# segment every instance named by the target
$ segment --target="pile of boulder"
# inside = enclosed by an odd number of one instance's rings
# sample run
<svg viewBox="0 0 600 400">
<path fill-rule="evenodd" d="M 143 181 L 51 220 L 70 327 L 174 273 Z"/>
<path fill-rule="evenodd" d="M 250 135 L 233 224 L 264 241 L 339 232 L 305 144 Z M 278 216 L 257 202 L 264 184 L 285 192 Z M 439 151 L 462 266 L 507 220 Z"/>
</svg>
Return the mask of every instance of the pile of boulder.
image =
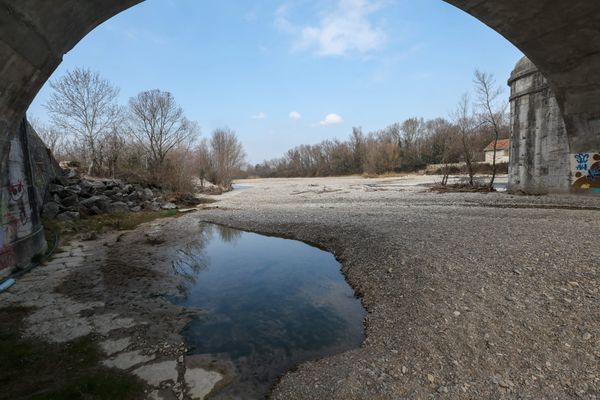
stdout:
<svg viewBox="0 0 600 400">
<path fill-rule="evenodd" d="M 72 220 L 87 216 L 133 212 L 168 210 L 178 208 L 175 204 L 166 200 L 162 192 L 157 189 L 143 186 L 139 184 L 129 184 L 117 179 L 104 179 L 82 178 L 76 168 L 68 168 L 63 170 L 63 175 L 54 179 L 48 186 L 48 191 L 42 213 L 43 219 L 56 219 L 62 221 Z"/>
</svg>

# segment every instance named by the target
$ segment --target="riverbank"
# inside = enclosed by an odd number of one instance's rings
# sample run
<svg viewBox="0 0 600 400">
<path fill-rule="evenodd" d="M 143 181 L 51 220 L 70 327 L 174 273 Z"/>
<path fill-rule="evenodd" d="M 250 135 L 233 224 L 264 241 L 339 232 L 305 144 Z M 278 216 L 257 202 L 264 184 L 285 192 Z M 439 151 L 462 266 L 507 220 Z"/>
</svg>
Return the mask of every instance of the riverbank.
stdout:
<svg viewBox="0 0 600 400">
<path fill-rule="evenodd" d="M 591 197 L 555 196 L 523 197 L 498 193 L 484 194 L 459 193 L 437 194 L 424 192 L 422 178 L 408 177 L 375 181 L 356 178 L 244 181 L 244 185 L 253 187 L 221 201 L 220 208 L 201 218 L 235 227 L 317 243 L 336 253 L 349 282 L 359 294 L 368 312 L 365 343 L 361 349 L 304 365 L 285 376 L 272 392 L 275 399 L 524 398 L 597 398 L 600 394 L 600 374 L 597 368 L 600 354 L 600 251 L 595 243 L 600 226 L 599 199 Z"/>
<path fill-rule="evenodd" d="M 24 336 L 62 343 L 90 335 L 104 348 L 104 365 L 115 366 L 144 378 L 151 398 L 193 397 L 193 393 L 207 394 L 219 382 L 219 369 L 184 358 L 185 348 L 180 332 L 195 312 L 171 304 L 166 298 L 176 294 L 180 283 L 172 273 L 171 262 L 178 247 L 196 233 L 200 221 L 213 222 L 252 231 L 303 240 L 331 250 L 343 264 L 343 272 L 368 311 L 365 341 L 360 349 L 306 364 L 285 375 L 271 393 L 274 399 L 576 398 L 593 399 L 600 396 L 600 270 L 597 240 L 600 229 L 600 204 L 595 197 L 551 196 L 526 197 L 497 193 L 432 193 L 426 189 L 437 178 L 408 176 L 382 179 L 342 178 L 252 180 L 239 182 L 245 189 L 222 194 L 220 201 L 192 214 L 145 224 L 132 231 L 106 234 L 94 241 L 74 242 L 43 268 L 39 268 L 0 295 L 1 305 L 34 309 L 24 321 Z M 195 392 L 186 388 L 203 380 L 208 383 Z"/>
</svg>

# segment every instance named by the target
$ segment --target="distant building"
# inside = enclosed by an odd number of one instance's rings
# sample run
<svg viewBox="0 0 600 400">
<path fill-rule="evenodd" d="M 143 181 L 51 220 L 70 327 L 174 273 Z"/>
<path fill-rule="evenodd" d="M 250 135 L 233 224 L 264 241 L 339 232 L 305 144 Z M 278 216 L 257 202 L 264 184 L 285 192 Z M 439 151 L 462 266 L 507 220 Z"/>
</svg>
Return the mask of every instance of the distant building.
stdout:
<svg viewBox="0 0 600 400">
<path fill-rule="evenodd" d="M 510 149 L 510 139 L 502 139 L 497 141 L 496 150 L 496 163 L 508 163 L 510 159 L 509 153 Z M 492 164 L 494 160 L 494 148 L 495 140 L 484 149 L 485 157 L 485 163 Z"/>
</svg>

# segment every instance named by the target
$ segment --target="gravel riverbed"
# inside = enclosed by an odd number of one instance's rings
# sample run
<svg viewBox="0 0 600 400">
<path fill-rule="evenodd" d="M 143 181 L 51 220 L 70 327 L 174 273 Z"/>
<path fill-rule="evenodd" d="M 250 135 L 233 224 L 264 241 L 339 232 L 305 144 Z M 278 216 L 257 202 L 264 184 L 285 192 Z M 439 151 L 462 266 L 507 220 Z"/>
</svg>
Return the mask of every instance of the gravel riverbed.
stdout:
<svg viewBox="0 0 600 400">
<path fill-rule="evenodd" d="M 92 334 L 105 352 L 105 365 L 122 369 L 146 380 L 149 399 L 200 399 L 228 383 L 228 367 L 187 356 L 181 330 L 199 310 L 187 310 L 169 303 L 168 297 L 177 294 L 181 279 L 173 275 L 172 262 L 181 246 L 199 234 L 198 222 L 211 222 L 251 231 L 302 240 L 332 251 L 342 264 L 343 272 L 366 308 L 365 341 L 359 349 L 304 364 L 284 375 L 270 394 L 273 399 L 570 399 L 600 399 L 600 198 L 582 196 L 515 196 L 507 194 L 433 193 L 426 187 L 439 178 L 411 176 L 381 179 L 346 178 L 249 180 L 238 183 L 244 187 L 216 198 L 218 202 L 181 217 L 144 224 L 133 231 L 107 234 L 96 240 L 71 243 L 43 267 L 37 268 L 0 296 L 1 305 L 31 307 L 23 335 L 61 343 Z"/>
<path fill-rule="evenodd" d="M 405 177 L 374 180 L 355 178 L 244 180 L 245 190 L 229 193 L 209 210 L 187 217 L 310 242 L 331 250 L 343 264 L 343 272 L 368 311 L 365 342 L 360 349 L 318 361 L 306 363 L 284 376 L 272 392 L 273 399 L 551 399 L 574 398 L 595 399 L 600 397 L 600 200 L 596 197 L 554 196 L 527 197 L 504 194 L 437 194 L 426 191 L 425 185 L 436 178 Z"/>
</svg>

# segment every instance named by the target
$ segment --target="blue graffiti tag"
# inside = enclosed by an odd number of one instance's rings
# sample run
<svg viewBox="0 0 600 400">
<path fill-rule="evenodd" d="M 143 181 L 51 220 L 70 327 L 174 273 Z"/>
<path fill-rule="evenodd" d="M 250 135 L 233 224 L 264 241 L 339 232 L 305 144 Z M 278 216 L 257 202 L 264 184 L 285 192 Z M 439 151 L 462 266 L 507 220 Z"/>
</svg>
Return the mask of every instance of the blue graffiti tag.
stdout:
<svg viewBox="0 0 600 400">
<path fill-rule="evenodd" d="M 576 161 L 578 164 L 576 168 L 579 171 L 584 171 L 588 170 L 588 168 L 589 154 L 581 153 L 580 154 L 576 154 L 575 157 Z"/>
<path fill-rule="evenodd" d="M 600 178 L 600 170 L 589 170 L 588 173 L 587 179 L 591 181 L 593 181 L 599 178 Z"/>
</svg>

